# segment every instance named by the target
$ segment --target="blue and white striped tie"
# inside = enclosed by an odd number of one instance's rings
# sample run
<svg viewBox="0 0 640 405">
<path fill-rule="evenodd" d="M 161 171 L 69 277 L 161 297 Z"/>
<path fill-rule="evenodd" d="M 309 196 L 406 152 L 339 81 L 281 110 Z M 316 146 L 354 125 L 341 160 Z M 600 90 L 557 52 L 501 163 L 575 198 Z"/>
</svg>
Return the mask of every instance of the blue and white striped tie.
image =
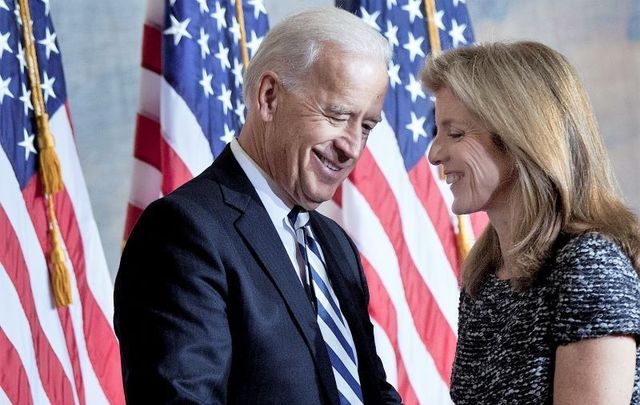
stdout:
<svg viewBox="0 0 640 405">
<path fill-rule="evenodd" d="M 327 276 L 325 263 L 318 244 L 314 238 L 310 228 L 308 212 L 302 211 L 300 207 L 294 207 L 288 217 L 295 231 L 297 244 L 304 259 L 313 284 L 312 289 L 316 299 L 317 321 L 327 348 L 338 390 L 341 404 L 363 404 L 363 398 L 359 381 L 356 352 L 352 336 L 348 325 L 341 312 L 339 303 Z"/>
</svg>

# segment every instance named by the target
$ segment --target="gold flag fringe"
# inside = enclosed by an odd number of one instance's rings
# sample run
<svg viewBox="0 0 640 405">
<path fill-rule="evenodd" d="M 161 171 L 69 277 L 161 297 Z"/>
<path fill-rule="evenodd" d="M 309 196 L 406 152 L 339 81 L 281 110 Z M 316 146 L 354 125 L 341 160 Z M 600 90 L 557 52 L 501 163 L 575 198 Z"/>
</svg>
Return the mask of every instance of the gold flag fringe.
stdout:
<svg viewBox="0 0 640 405">
<path fill-rule="evenodd" d="M 439 34 L 439 29 L 435 22 L 436 7 L 435 6 L 435 0 L 424 0 L 424 4 L 426 13 L 426 19 L 431 51 L 432 54 L 437 55 L 441 53 L 441 46 Z M 467 217 L 462 215 L 457 215 L 458 231 L 456 236 L 458 257 L 460 262 L 461 263 L 467 255 L 471 247 L 471 239 L 470 230 L 467 225 Z M 445 178 L 442 166 L 440 166 L 439 174 L 441 179 Z"/>
<path fill-rule="evenodd" d="M 25 54 L 31 90 L 32 101 L 36 118 L 36 127 L 39 150 L 39 176 L 47 205 L 47 216 L 51 249 L 48 253 L 48 260 L 52 289 L 56 306 L 61 307 L 71 305 L 72 298 L 69 275 L 65 263 L 65 254 L 63 249 L 55 212 L 54 195 L 63 188 L 60 163 L 55 150 L 55 142 L 49 127 L 49 123 L 41 90 L 41 85 L 32 29 L 28 0 L 19 0 L 20 15 Z"/>
</svg>

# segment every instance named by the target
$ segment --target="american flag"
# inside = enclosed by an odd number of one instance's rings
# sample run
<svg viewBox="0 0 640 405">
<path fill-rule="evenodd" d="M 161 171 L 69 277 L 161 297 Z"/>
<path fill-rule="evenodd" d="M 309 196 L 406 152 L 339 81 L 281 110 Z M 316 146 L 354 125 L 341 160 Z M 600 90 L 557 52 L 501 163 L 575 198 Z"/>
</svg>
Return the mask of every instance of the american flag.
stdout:
<svg viewBox="0 0 640 405">
<path fill-rule="evenodd" d="M 30 84 L 27 76 L 18 0 L 0 0 L 0 236 L 0 298 L 2 305 L 0 312 L 0 403 L 29 404 L 124 404 L 118 345 L 112 329 L 112 285 L 78 158 L 70 120 L 60 53 L 51 19 L 48 0 L 33 0 L 29 2 L 36 50 L 43 96 L 62 169 L 63 190 L 55 194 L 55 211 L 66 257 L 66 265 L 71 281 L 73 303 L 67 307 L 55 309 L 47 265 L 47 255 L 50 249 L 45 201 L 38 172 L 38 149 Z"/>
<path fill-rule="evenodd" d="M 371 294 L 370 313 L 375 327 L 377 348 L 391 383 L 396 385 L 406 404 L 451 404 L 448 390 L 457 337 L 457 315 L 459 292 L 458 219 L 449 209 L 452 198 L 447 185 L 441 180 L 437 169 L 430 166 L 426 156 L 434 131 L 434 106 L 432 97 L 421 87 L 419 75 L 425 56 L 431 52 L 426 4 L 419 0 L 356 1 L 337 2 L 342 7 L 357 14 L 368 24 L 383 34 L 393 47 L 393 60 L 388 67 L 390 83 L 384 106 L 384 118 L 371 135 L 366 148 L 354 171 L 331 202 L 320 209 L 341 223 L 354 239 L 360 251 Z M 473 35 L 464 0 L 436 0 L 432 23 L 437 26 L 442 49 L 473 44 Z M 486 215 L 463 219 L 463 224 L 478 234 L 486 223 Z"/>
<path fill-rule="evenodd" d="M 243 20 L 246 34 L 246 42 L 249 58 L 254 54 L 268 29 L 267 13 L 262 0 L 242 0 L 243 19 L 237 18 L 235 0 L 148 0 L 143 39 L 140 103 L 137 118 L 134 151 L 134 172 L 125 228 L 125 240 L 145 207 L 154 200 L 170 192 L 205 169 L 232 138 L 238 135 L 244 120 L 245 108 L 242 98 L 243 65 L 241 50 L 241 30 L 239 21 Z"/>
</svg>

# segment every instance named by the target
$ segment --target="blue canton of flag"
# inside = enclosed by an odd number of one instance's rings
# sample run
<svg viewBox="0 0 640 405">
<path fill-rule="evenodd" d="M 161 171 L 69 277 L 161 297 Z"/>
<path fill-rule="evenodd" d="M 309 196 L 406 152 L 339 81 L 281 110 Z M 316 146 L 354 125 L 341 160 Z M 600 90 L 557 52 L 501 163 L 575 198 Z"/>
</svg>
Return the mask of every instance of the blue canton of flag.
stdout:
<svg viewBox="0 0 640 405">
<path fill-rule="evenodd" d="M 18 1 L 0 0 L 0 143 L 10 161 L 21 188 L 24 188 L 37 170 L 37 145 L 35 133 L 34 114 L 31 98 L 31 90 L 28 78 L 24 50 L 22 46 L 22 35 Z M 31 1 L 31 11 L 42 90 L 47 112 L 50 115 L 66 101 L 66 96 L 61 57 L 57 45 L 55 32 L 50 18 L 48 1 Z"/>
<path fill-rule="evenodd" d="M 169 11 L 165 15 L 165 25 L 163 43 L 164 54 L 163 71 L 166 79 L 187 103 L 209 141 L 213 155 L 216 156 L 240 129 L 244 122 L 245 106 L 242 99 L 242 83 L 243 67 L 240 40 L 240 26 L 236 17 L 235 1 L 175 0 L 169 2 Z M 267 14 L 262 0 L 247 0 L 244 5 L 244 19 L 246 30 L 246 38 L 249 57 L 253 56 L 268 28 Z"/>
</svg>

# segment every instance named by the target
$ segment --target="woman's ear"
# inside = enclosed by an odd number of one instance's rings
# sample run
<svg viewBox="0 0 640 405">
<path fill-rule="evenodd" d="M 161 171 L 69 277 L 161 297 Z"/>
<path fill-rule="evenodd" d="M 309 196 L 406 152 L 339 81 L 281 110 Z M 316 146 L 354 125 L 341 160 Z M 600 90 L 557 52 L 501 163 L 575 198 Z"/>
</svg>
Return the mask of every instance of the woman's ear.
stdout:
<svg viewBox="0 0 640 405">
<path fill-rule="evenodd" d="M 278 104 L 278 99 L 281 95 L 282 89 L 278 76 L 274 71 L 266 71 L 261 76 L 258 84 L 257 93 L 258 110 L 264 122 L 268 122 L 272 121 Z"/>
</svg>

